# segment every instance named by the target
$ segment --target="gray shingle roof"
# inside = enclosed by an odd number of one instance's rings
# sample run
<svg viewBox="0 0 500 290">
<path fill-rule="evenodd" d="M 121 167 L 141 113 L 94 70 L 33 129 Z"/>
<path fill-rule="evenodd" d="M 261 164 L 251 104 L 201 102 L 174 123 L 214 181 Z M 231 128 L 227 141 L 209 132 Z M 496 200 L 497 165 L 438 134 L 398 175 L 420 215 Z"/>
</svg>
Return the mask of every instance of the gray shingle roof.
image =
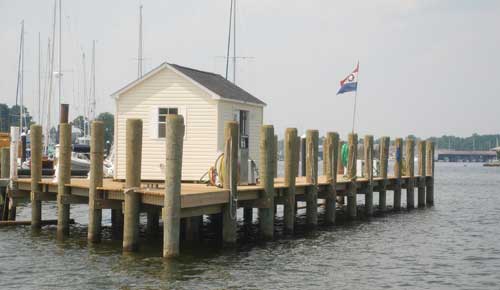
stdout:
<svg viewBox="0 0 500 290">
<path fill-rule="evenodd" d="M 257 104 L 266 105 L 264 102 L 227 80 L 225 78 L 218 74 L 202 71 L 182 66 L 175 64 L 168 64 L 181 72 L 187 76 L 221 97 L 221 98 L 226 99 L 244 102 Z"/>
</svg>

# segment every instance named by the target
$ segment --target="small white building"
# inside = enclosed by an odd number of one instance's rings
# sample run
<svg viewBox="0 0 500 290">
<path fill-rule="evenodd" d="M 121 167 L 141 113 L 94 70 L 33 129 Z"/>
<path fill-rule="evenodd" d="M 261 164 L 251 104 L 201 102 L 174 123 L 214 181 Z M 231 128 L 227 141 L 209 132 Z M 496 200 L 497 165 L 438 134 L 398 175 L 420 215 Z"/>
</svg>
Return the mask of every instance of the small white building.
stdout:
<svg viewBox="0 0 500 290">
<path fill-rule="evenodd" d="M 185 124 L 185 133 L 182 172 L 182 179 L 186 181 L 197 181 L 213 166 L 216 159 L 223 150 L 224 125 L 226 121 L 234 120 L 240 122 L 240 154 L 247 155 L 258 163 L 259 151 L 260 128 L 263 122 L 263 109 L 266 104 L 257 98 L 230 82 L 220 75 L 181 66 L 175 64 L 163 63 L 140 78 L 132 82 L 112 95 L 116 102 L 114 145 L 115 147 L 114 178 L 120 180 L 125 179 L 126 158 L 125 153 L 126 120 L 130 118 L 139 118 L 143 120 L 142 160 L 141 180 L 164 180 L 165 146 L 165 115 L 170 114 L 179 114 L 184 116 Z"/>
</svg>

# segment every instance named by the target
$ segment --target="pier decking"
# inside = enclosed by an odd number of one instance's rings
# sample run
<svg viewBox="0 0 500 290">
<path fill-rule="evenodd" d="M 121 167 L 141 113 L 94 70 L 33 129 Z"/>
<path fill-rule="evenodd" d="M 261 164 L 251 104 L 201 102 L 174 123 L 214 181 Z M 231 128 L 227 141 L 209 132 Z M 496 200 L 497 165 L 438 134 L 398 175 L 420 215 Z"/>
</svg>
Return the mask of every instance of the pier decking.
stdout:
<svg viewBox="0 0 500 290">
<path fill-rule="evenodd" d="M 404 159 L 402 138 L 395 139 L 397 153 L 393 176 L 388 176 L 388 155 L 389 137 L 383 137 L 380 142 L 380 176 L 373 176 L 373 136 L 364 136 L 364 162 L 363 177 L 356 176 L 358 134 L 349 134 L 347 170 L 339 175 L 343 168 L 340 158 L 341 142 L 337 133 L 328 132 L 323 145 L 323 175 L 318 176 L 318 131 L 309 129 L 303 147 L 295 129 L 291 128 L 285 132 L 285 152 L 284 177 L 277 178 L 277 144 L 273 126 L 266 125 L 261 128 L 259 182 L 255 185 L 238 185 L 238 123 L 227 121 L 225 131 L 224 171 L 220 173 L 222 188 L 204 184 L 181 182 L 182 153 L 184 128 L 182 116 L 168 116 L 166 139 L 165 182 L 140 181 L 142 121 L 135 119 L 127 120 L 127 173 L 125 181 L 106 179 L 102 177 L 103 155 L 102 122 L 92 122 L 90 178 L 71 178 L 68 141 L 70 130 L 68 124 L 60 124 L 61 153 L 59 160 L 59 175 L 57 179 L 41 177 L 41 127 L 34 125 L 31 130 L 31 178 L 8 178 L 4 175 L 8 166 L 5 156 L 1 156 L 2 172 L 0 183 L 0 192 L 7 192 L 3 215 L 4 219 L 15 220 L 15 208 L 21 200 L 30 200 L 32 209 L 31 227 L 38 228 L 42 225 L 41 201 L 58 201 L 58 237 L 69 236 L 70 204 L 88 204 L 89 210 L 88 240 L 99 243 L 102 214 L 102 209 L 111 209 L 113 226 L 123 227 L 123 251 L 133 251 L 138 249 L 140 212 L 147 212 L 147 227 L 149 231 L 159 231 L 159 219 L 163 220 L 163 257 L 173 257 L 179 255 L 181 219 L 185 219 L 186 231 L 192 236 L 196 236 L 201 215 L 221 214 L 221 237 L 226 246 L 237 242 L 237 208 L 244 208 L 244 223 L 252 222 L 253 209 L 258 208 L 260 234 L 263 239 L 273 239 L 274 233 L 275 205 L 284 205 L 284 229 L 293 233 L 298 200 L 306 203 L 306 224 L 313 227 L 318 224 L 318 199 L 324 200 L 326 224 L 335 224 L 338 201 L 346 201 L 345 209 L 347 216 L 354 219 L 358 217 L 357 195 L 364 195 L 364 216 L 370 216 L 374 213 L 373 192 L 379 192 L 378 211 L 386 211 L 386 190 L 394 191 L 393 210 L 400 210 L 402 189 L 406 190 L 408 210 L 414 208 L 414 191 L 417 187 L 418 207 L 434 205 L 434 143 L 420 140 L 417 145 L 417 175 L 414 174 L 414 139 L 406 139 Z M 301 164 L 303 176 L 298 176 Z"/>
</svg>

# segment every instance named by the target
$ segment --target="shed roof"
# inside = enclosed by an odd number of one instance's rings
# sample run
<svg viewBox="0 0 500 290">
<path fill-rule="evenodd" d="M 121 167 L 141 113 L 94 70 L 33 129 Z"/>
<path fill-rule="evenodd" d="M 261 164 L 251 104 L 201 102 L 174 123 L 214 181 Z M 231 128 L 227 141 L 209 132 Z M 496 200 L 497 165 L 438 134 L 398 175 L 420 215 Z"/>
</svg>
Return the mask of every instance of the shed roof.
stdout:
<svg viewBox="0 0 500 290">
<path fill-rule="evenodd" d="M 265 106 L 266 104 L 262 101 L 218 74 L 199 70 L 165 62 L 147 73 L 142 77 L 128 84 L 124 87 L 112 94 L 112 96 L 117 96 L 129 90 L 157 73 L 165 68 L 169 67 L 180 73 L 192 81 L 210 91 L 218 97 L 222 99 L 239 102 L 256 104 L 258 105 Z"/>
</svg>

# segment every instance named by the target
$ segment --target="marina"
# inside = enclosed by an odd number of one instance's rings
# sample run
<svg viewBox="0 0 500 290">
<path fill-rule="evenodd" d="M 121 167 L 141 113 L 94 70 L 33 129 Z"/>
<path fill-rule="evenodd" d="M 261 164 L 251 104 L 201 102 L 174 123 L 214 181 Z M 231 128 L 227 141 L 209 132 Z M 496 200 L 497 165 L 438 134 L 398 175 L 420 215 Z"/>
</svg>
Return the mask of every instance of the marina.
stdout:
<svg viewBox="0 0 500 290">
<path fill-rule="evenodd" d="M 285 136 L 285 176 L 277 178 L 277 151 L 274 128 L 268 124 L 261 127 L 259 184 L 250 185 L 238 185 L 238 122 L 225 122 L 224 168 L 222 172 L 223 188 L 205 184 L 181 181 L 184 128 L 184 118 L 179 115 L 168 115 L 166 125 L 166 173 L 164 182 L 141 180 L 142 121 L 138 119 L 127 119 L 126 134 L 126 177 L 124 181 L 103 178 L 103 152 L 102 123 L 98 121 L 92 122 L 91 147 L 91 169 L 89 178 L 72 178 L 70 172 L 71 150 L 69 136 L 70 126 L 66 123 L 60 123 L 60 142 L 57 178 L 42 178 L 41 165 L 41 126 L 31 125 L 31 178 L 2 178 L 1 185 L 9 204 L 4 207 L 3 216 L 13 222 L 16 218 L 16 206 L 26 199 L 31 203 L 31 226 L 38 229 L 42 223 L 42 201 L 57 201 L 58 209 L 57 230 L 58 238 L 65 239 L 70 233 L 71 205 L 86 204 L 89 209 L 88 240 L 97 243 L 101 240 L 101 228 L 102 210 L 112 209 L 113 227 L 121 227 L 123 234 L 123 251 L 134 251 L 138 249 L 139 216 L 142 211 L 147 213 L 147 228 L 160 232 L 160 219 L 163 225 L 163 256 L 168 258 L 180 255 L 180 238 L 181 219 L 188 225 L 189 236 L 198 236 L 200 218 L 205 215 L 220 216 L 220 234 L 225 245 L 235 244 L 237 240 L 237 208 L 244 208 L 244 220 L 251 223 L 254 209 L 258 209 L 259 235 L 262 239 L 273 239 L 274 233 L 275 206 L 284 205 L 284 229 L 293 233 L 297 202 L 306 202 L 306 218 L 308 226 L 315 227 L 318 223 L 318 200 L 322 200 L 326 213 L 325 223 L 335 224 L 337 208 L 343 209 L 350 218 L 374 215 L 373 192 L 379 192 L 379 211 L 386 211 L 386 190 L 394 191 L 393 210 L 400 210 L 402 189 L 406 190 L 408 209 L 414 208 L 415 196 L 419 207 L 431 206 L 434 202 L 434 147 L 432 142 L 419 141 L 416 147 L 418 162 L 414 165 L 415 145 L 413 138 L 406 140 L 405 165 L 401 156 L 395 162 L 394 176 L 388 176 L 388 152 L 389 140 L 386 136 L 381 139 L 380 154 L 380 176 L 374 176 L 372 166 L 364 166 L 363 177 L 356 174 L 358 139 L 357 134 L 350 134 L 347 142 L 349 149 L 348 164 L 345 174 L 338 174 L 343 168 L 340 158 L 339 134 L 328 132 L 323 145 L 324 175 L 318 175 L 318 130 L 308 130 L 304 141 L 306 152 L 300 153 L 301 142 L 294 128 L 287 129 Z M 373 164 L 373 136 L 364 136 L 364 162 L 369 165 Z M 8 171 L 8 150 L 2 150 L 2 175 Z M 357 195 L 365 195 L 365 204 L 361 211 L 357 204 Z M 400 155 L 403 151 L 403 139 L 396 139 L 395 144 Z M 299 176 L 299 164 L 306 164 L 303 176 Z"/>
</svg>

